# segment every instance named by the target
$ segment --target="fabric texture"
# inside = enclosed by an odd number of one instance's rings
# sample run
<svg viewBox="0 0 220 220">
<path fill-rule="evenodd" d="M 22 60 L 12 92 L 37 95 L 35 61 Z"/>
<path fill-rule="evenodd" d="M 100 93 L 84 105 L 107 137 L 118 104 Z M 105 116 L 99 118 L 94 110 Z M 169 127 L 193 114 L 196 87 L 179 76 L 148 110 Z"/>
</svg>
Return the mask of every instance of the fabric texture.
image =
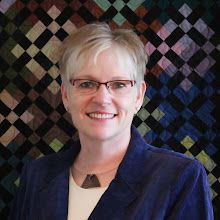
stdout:
<svg viewBox="0 0 220 220">
<path fill-rule="evenodd" d="M 108 188 L 102 196 L 89 218 L 89 220 L 105 219 L 114 220 L 118 219 L 153 220 L 163 220 L 161 219 L 174 220 L 180 219 L 189 220 L 213 220 L 213 213 L 206 174 L 202 165 L 197 161 L 184 155 L 153 147 L 145 143 L 134 127 L 131 140 L 127 153 L 119 167 L 115 178 L 110 184 Z M 68 211 L 68 199 L 69 169 L 79 151 L 80 147 L 79 143 L 77 143 L 65 152 L 54 154 L 32 162 L 24 168 L 20 187 L 12 211 L 11 220 L 30 220 L 41 219 L 66 220 Z"/>
<path fill-rule="evenodd" d="M 86 189 L 81 187 L 76 184 L 72 175 L 70 171 L 69 184 L 68 207 L 68 216 L 67 220 L 73 220 L 75 219 L 80 220 L 84 220 L 88 219 L 89 216 L 98 202 L 100 198 L 105 191 L 108 187 L 97 187 L 89 189 Z"/>
</svg>

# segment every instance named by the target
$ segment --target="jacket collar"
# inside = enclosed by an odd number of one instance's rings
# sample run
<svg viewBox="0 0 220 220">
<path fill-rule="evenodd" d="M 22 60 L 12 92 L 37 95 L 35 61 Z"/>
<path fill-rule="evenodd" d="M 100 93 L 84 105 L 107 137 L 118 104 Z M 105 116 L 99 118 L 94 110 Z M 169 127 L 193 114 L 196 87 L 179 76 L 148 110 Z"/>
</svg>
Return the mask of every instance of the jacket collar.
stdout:
<svg viewBox="0 0 220 220">
<path fill-rule="evenodd" d="M 140 193 L 141 186 L 138 184 L 143 177 L 143 160 L 141 159 L 143 156 L 143 150 L 146 150 L 146 146 L 147 146 L 136 129 L 132 126 L 132 134 L 130 143 L 127 152 L 118 169 L 115 179 L 111 183 L 103 195 L 90 216 L 90 219 L 98 219 L 107 216 L 109 220 L 112 216 L 117 216 L 117 213 L 113 213 L 109 207 L 117 207 L 114 209 L 119 213 L 129 205 Z M 41 219 L 51 219 L 58 220 L 67 219 L 68 208 L 69 174 L 69 169 L 80 150 L 80 144 L 78 142 L 68 150 L 58 154 L 56 160 L 53 160 L 50 165 L 52 169 L 49 169 L 50 171 L 41 185 L 39 197 L 40 206 L 42 209 L 40 212 Z"/>
</svg>

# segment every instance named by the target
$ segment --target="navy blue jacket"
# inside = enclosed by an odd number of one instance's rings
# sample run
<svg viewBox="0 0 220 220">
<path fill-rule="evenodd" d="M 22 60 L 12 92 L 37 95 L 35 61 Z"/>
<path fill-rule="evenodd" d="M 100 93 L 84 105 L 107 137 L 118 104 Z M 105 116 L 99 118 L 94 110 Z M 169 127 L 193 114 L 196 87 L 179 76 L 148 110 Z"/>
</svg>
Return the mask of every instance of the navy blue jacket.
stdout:
<svg viewBox="0 0 220 220">
<path fill-rule="evenodd" d="M 171 220 L 213 220 L 213 211 L 211 203 L 206 173 L 202 165 L 197 161 L 181 154 L 158 148 L 153 147 L 145 143 L 135 128 L 132 128 L 132 137 L 126 154 L 118 169 L 115 179 L 111 183 L 99 201 L 88 220 L 160 220 L 164 219 Z M 11 220 L 66 220 L 68 211 L 68 196 L 69 170 L 80 149 L 80 144 L 77 143 L 66 151 L 50 155 L 32 162 L 25 166 L 23 170 L 19 189 L 11 211 Z"/>
</svg>

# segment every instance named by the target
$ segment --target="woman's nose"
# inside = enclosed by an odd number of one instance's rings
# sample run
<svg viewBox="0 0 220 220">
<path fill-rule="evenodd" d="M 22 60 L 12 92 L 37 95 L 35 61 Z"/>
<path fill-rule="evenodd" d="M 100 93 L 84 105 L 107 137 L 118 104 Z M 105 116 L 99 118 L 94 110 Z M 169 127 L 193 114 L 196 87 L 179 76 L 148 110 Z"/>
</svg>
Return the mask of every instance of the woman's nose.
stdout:
<svg viewBox="0 0 220 220">
<path fill-rule="evenodd" d="M 111 102 L 111 95 L 108 90 L 106 86 L 102 84 L 102 85 L 99 86 L 99 89 L 98 87 L 96 93 L 94 93 L 93 100 L 94 102 L 102 104 L 104 103 L 108 103 L 107 104 Z"/>
</svg>

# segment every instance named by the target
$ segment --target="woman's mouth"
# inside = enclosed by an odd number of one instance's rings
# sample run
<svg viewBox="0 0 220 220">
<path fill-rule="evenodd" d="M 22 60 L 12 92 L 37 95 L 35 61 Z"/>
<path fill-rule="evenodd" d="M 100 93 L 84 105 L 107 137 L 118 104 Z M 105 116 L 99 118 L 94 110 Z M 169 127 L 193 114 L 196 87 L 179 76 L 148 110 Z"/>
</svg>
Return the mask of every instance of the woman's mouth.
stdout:
<svg viewBox="0 0 220 220">
<path fill-rule="evenodd" d="M 111 119 L 115 117 L 115 114 L 109 113 L 91 113 L 87 114 L 90 118 L 99 119 Z"/>
</svg>

